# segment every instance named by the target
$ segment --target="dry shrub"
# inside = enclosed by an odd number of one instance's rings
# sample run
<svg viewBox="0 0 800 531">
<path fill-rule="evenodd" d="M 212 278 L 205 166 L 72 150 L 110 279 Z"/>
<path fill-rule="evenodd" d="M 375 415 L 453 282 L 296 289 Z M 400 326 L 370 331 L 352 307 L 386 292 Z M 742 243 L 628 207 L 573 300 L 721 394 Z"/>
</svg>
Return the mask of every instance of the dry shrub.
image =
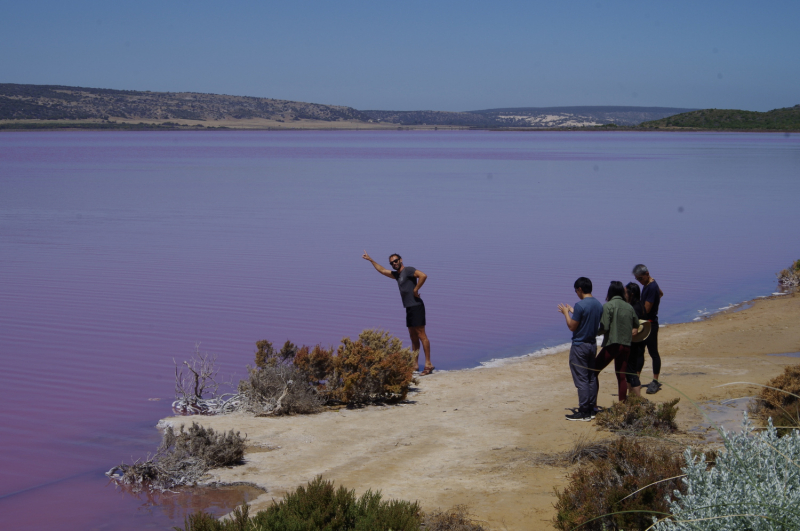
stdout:
<svg viewBox="0 0 800 531">
<path fill-rule="evenodd" d="M 610 439 L 602 440 L 591 440 L 586 435 L 582 434 L 575 440 L 573 447 L 569 450 L 564 452 L 552 454 L 541 454 L 534 457 L 532 461 L 533 465 L 560 466 L 569 466 L 586 461 L 593 461 L 599 459 L 605 459 L 608 455 L 608 448 L 614 441 Z"/>
<path fill-rule="evenodd" d="M 406 398 L 413 375 L 413 357 L 410 350 L 402 347 L 402 342 L 388 332 L 377 330 L 364 330 L 355 341 L 344 338 L 333 361 L 334 373 L 330 386 L 330 398 L 351 404 L 362 404 L 377 400 L 402 400 Z"/>
<path fill-rule="evenodd" d="M 775 426 L 779 428 L 779 433 L 784 435 L 787 431 L 786 427 L 793 428 L 800 427 L 800 385 L 800 365 L 786 366 L 783 373 L 765 384 L 776 389 L 762 388 L 754 411 L 764 419 L 771 417 Z"/>
<path fill-rule="evenodd" d="M 315 388 L 307 380 L 303 372 L 290 363 L 267 363 L 260 367 L 252 368 L 248 367 L 249 376 L 247 380 L 241 380 L 238 387 L 238 392 L 241 399 L 241 408 L 257 415 L 286 415 L 315 413 L 321 410 L 323 400 Z"/>
<path fill-rule="evenodd" d="M 777 274 L 779 284 L 788 287 L 795 287 L 800 286 L 800 260 L 796 260 L 789 269 L 784 269 Z"/>
<path fill-rule="evenodd" d="M 186 431 L 183 425 L 177 433 L 170 426 L 164 431 L 161 444 L 153 457 L 130 465 L 122 464 L 109 470 L 108 476 L 125 485 L 130 485 L 135 493 L 143 489 L 164 491 L 176 486 L 196 484 L 211 469 L 240 463 L 244 457 L 245 439 L 238 432 L 218 433 L 211 428 L 206 428 L 195 423 Z"/>
<path fill-rule="evenodd" d="M 679 402 L 679 398 L 666 402 L 657 404 L 642 397 L 630 396 L 623 402 L 617 402 L 611 407 L 597 413 L 596 419 L 597 425 L 605 427 L 610 430 L 635 434 L 653 435 L 673 432 L 677 430 L 675 419 L 678 409 L 675 405 Z"/>
<path fill-rule="evenodd" d="M 304 373 L 308 381 L 317 388 L 327 402 L 342 402 L 352 405 L 364 404 L 376 401 L 403 400 L 407 395 L 413 376 L 413 356 L 409 349 L 403 348 L 401 340 L 384 331 L 367 329 L 362 332 L 356 341 L 344 337 L 334 356 L 333 349 L 325 349 L 317 345 L 312 351 L 307 347 L 300 348 L 294 359 L 294 365 Z"/>
<path fill-rule="evenodd" d="M 314 385 L 322 390 L 326 388 L 327 379 L 332 376 L 334 371 L 333 360 L 333 348 L 326 349 L 318 345 L 310 349 L 307 345 L 299 349 L 294 359 L 294 365 L 303 372 L 306 378 Z"/>
<path fill-rule="evenodd" d="M 569 485 L 561 492 L 556 489 L 557 501 L 555 505 L 557 513 L 553 523 L 558 530 L 569 530 L 579 526 L 583 530 L 646 529 L 652 522 L 652 517 L 667 512 L 669 496 L 676 490 L 685 489 L 680 479 L 663 480 L 680 476 L 684 460 L 682 456 L 665 446 L 656 446 L 640 443 L 630 438 L 623 437 L 607 445 L 607 456 L 582 465 L 570 475 Z"/>
<path fill-rule="evenodd" d="M 485 528 L 472 518 L 466 505 L 458 505 L 446 511 L 434 511 L 430 513 L 426 513 L 423 520 L 423 524 L 425 531 L 484 531 Z"/>
<path fill-rule="evenodd" d="M 270 341 L 264 340 L 256 342 L 257 350 L 255 354 L 255 364 L 257 368 L 263 368 L 269 366 L 275 366 L 279 364 L 285 364 L 293 360 L 298 350 L 297 346 L 287 340 L 280 351 L 276 351 Z"/>
</svg>

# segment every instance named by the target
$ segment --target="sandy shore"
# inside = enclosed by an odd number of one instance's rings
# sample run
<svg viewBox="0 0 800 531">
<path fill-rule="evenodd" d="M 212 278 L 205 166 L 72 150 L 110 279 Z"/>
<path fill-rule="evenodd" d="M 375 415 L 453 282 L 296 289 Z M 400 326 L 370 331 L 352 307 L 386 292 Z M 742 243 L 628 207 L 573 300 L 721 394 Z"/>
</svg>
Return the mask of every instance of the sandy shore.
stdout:
<svg viewBox="0 0 800 531">
<path fill-rule="evenodd" d="M 239 414 L 216 417 L 175 417 L 164 419 L 177 425 L 195 420 L 219 430 L 233 429 L 247 434 L 249 448 L 244 465 L 213 471 L 216 480 L 224 483 L 249 482 L 264 488 L 267 492 L 253 503 L 253 510 L 266 507 L 275 498 L 319 475 L 360 492 L 380 489 L 386 497 L 420 501 L 423 509 L 445 509 L 457 504 L 468 504 L 472 513 L 492 530 L 552 529 L 554 487 L 564 488 L 568 469 L 531 466 L 531 459 L 536 453 L 566 451 L 581 433 L 597 439 L 611 436 L 591 423 L 565 422 L 566 408 L 577 406 L 577 395 L 568 370 L 567 351 L 539 358 L 522 358 L 498 367 L 438 373 L 423 378 L 406 405 L 334 411 L 305 417 L 259 418 Z M 768 356 L 775 353 L 800 352 L 800 295 L 788 295 L 758 300 L 746 310 L 718 314 L 705 321 L 666 326 L 659 335 L 664 390 L 648 397 L 661 402 L 680 396 L 673 386 L 695 401 L 704 401 L 752 395 L 757 392 L 754 386 L 714 387 L 729 382 L 747 381 L 763 383 L 780 373 L 786 365 L 800 363 L 799 358 Z M 600 377 L 599 405 L 610 406 L 616 398 L 615 376 L 607 369 Z M 682 431 L 697 427 L 703 418 L 683 397 L 677 419 Z M 641 379 L 647 383 L 652 375 L 648 356 Z"/>
</svg>

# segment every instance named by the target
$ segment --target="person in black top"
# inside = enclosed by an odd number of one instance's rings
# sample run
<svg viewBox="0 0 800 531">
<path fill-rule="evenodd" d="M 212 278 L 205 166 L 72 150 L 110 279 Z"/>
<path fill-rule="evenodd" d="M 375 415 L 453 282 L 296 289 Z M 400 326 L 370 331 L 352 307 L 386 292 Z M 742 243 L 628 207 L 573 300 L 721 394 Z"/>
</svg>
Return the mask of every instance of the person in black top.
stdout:
<svg viewBox="0 0 800 531">
<path fill-rule="evenodd" d="M 655 280 L 650 275 L 648 268 L 643 264 L 637 264 L 633 269 L 632 273 L 638 282 L 643 286 L 641 294 L 641 300 L 644 311 L 644 319 L 651 322 L 651 333 L 645 341 L 645 345 L 653 363 L 653 380 L 647 387 L 647 394 L 655 394 L 662 387 L 658 380 L 661 366 L 661 361 L 658 349 L 658 311 L 663 294 Z"/>
<path fill-rule="evenodd" d="M 378 272 L 387 277 L 392 278 L 397 281 L 403 303 L 406 310 L 406 325 L 409 330 L 413 350 L 415 354 L 415 364 L 418 369 L 418 361 L 420 346 L 422 346 L 425 356 L 425 368 L 420 374 L 424 376 L 432 373 L 435 368 L 431 363 L 430 350 L 430 343 L 425 330 L 426 323 L 425 308 L 423 301 L 419 296 L 419 290 L 428 278 L 424 273 L 412 267 L 403 265 L 402 258 L 398 253 L 390 255 L 389 260 L 394 271 L 390 271 L 376 262 L 364 251 L 362 258 L 369 261 Z"/>
<path fill-rule="evenodd" d="M 644 363 L 645 342 L 632 342 L 627 368 L 626 379 L 628 384 L 629 392 L 637 396 L 641 396 L 641 383 L 639 377 L 643 367 Z M 634 309 L 639 320 L 645 320 L 645 313 L 641 301 L 640 288 L 636 283 L 632 282 L 626 285 L 626 300 Z"/>
</svg>

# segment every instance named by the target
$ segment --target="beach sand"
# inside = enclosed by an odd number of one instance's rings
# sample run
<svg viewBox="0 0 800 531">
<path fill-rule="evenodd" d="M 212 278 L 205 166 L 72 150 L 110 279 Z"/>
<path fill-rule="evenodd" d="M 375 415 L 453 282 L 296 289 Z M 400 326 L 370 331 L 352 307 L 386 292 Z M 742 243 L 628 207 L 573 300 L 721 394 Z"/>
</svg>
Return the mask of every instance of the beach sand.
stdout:
<svg viewBox="0 0 800 531">
<path fill-rule="evenodd" d="M 547 356 L 520 358 L 496 367 L 436 373 L 422 378 L 407 404 L 325 412 L 317 415 L 273 418 L 256 418 L 242 414 L 213 417 L 173 417 L 165 420 L 176 425 L 197 421 L 216 430 L 233 429 L 247 435 L 249 448 L 244 465 L 212 471 L 216 481 L 227 483 L 248 482 L 267 490 L 252 505 L 253 510 L 263 509 L 286 492 L 320 475 L 361 493 L 368 489 L 381 490 L 385 498 L 418 500 L 424 510 L 446 509 L 458 504 L 468 504 L 471 513 L 489 529 L 527 530 L 552 529 L 554 490 L 566 487 L 569 468 L 532 466 L 534 455 L 568 450 L 579 435 L 600 439 L 612 436 L 593 423 L 564 421 L 569 408 L 577 405 L 577 395 L 568 369 L 567 351 Z M 703 442 L 702 435 L 696 431 L 703 418 L 684 395 L 698 402 L 755 395 L 758 388 L 744 385 L 714 387 L 731 382 L 764 382 L 782 372 L 785 366 L 800 363 L 799 358 L 771 356 L 767 354 L 800 352 L 800 295 L 786 295 L 758 300 L 748 309 L 717 314 L 704 321 L 666 326 L 660 332 L 663 391 L 646 397 L 659 402 L 681 396 L 677 420 L 682 430 L 695 429 L 682 436 L 687 441 Z M 610 406 L 616 399 L 615 375 L 607 368 L 600 376 L 599 405 Z M 648 355 L 641 380 L 646 384 L 653 377 Z M 565 325 L 565 341 L 570 337 Z"/>
</svg>

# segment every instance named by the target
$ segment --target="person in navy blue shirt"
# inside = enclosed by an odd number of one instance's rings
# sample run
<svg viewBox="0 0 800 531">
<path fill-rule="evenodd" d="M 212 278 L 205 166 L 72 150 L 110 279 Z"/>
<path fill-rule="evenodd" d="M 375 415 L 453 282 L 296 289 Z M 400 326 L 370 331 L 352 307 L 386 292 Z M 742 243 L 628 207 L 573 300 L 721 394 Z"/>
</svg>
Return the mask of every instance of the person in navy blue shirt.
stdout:
<svg viewBox="0 0 800 531">
<path fill-rule="evenodd" d="M 647 394 L 653 394 L 658 392 L 661 387 L 659 380 L 661 361 L 658 349 L 658 332 L 659 328 L 658 317 L 658 311 L 663 293 L 655 280 L 650 275 L 648 268 L 643 264 L 638 264 L 633 268 L 632 272 L 637 281 L 643 286 L 641 293 L 641 301 L 644 311 L 644 320 L 651 321 L 651 333 L 645 341 L 645 345 L 653 365 L 653 381 L 647 385 L 646 390 Z"/>
<path fill-rule="evenodd" d="M 592 296 L 592 281 L 585 277 L 579 277 L 574 284 L 574 289 L 580 301 L 576 303 L 574 308 L 566 304 L 558 304 L 558 311 L 564 315 L 569 330 L 573 332 L 569 358 L 570 368 L 574 384 L 578 390 L 579 410 L 571 415 L 566 415 L 566 419 L 572 421 L 589 421 L 595 417 L 595 413 L 598 391 L 597 371 L 595 369 L 595 358 L 597 354 L 597 346 L 596 337 L 604 306 Z"/>
</svg>

